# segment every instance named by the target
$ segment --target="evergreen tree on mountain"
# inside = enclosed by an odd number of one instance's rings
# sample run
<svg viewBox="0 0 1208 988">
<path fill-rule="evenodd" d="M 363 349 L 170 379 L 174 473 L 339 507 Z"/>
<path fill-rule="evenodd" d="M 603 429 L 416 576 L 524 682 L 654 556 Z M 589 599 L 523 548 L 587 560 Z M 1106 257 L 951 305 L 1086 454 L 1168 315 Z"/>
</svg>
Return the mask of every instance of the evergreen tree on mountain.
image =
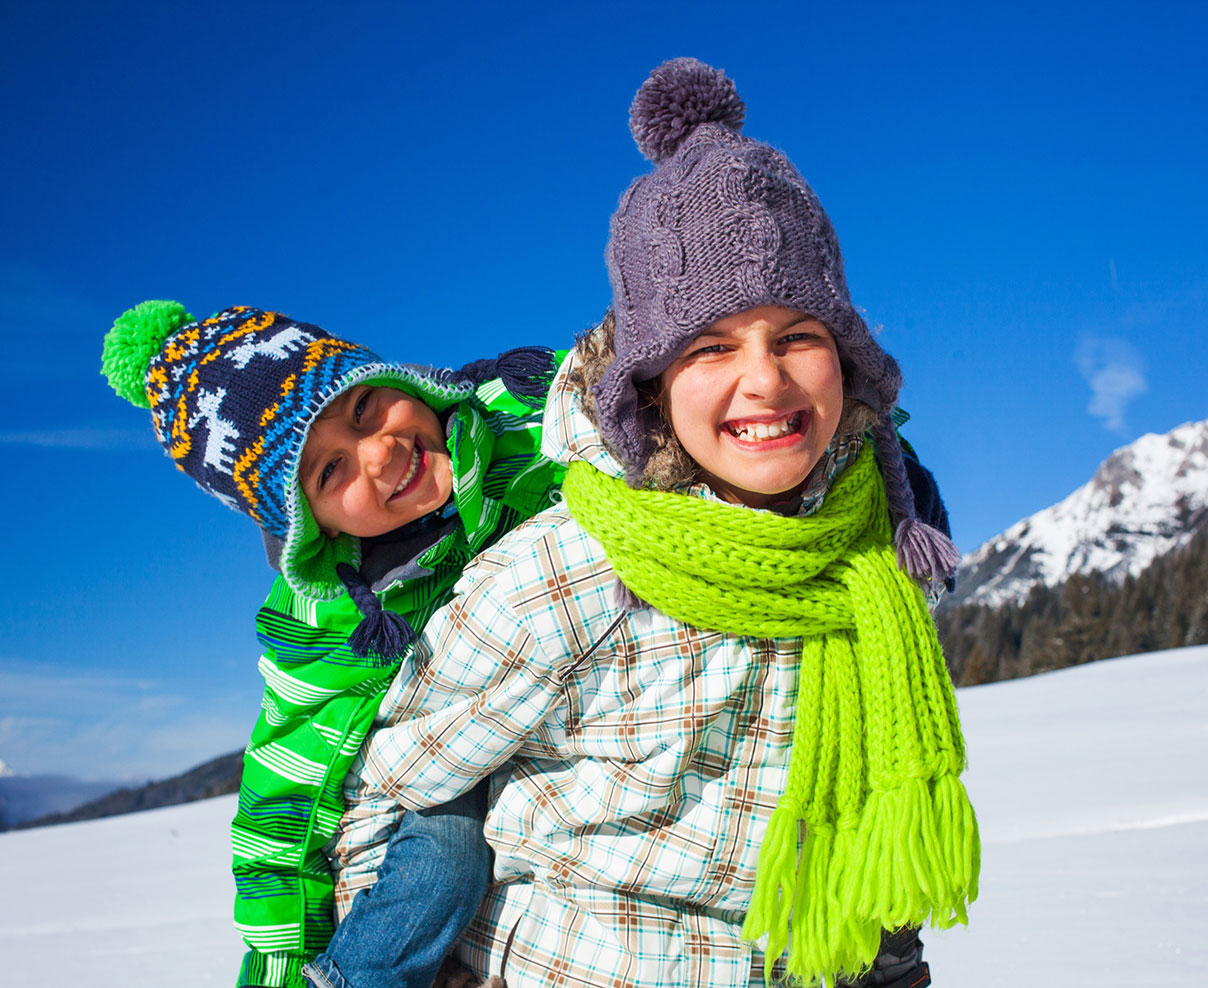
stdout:
<svg viewBox="0 0 1208 988">
<path fill-rule="evenodd" d="M 1025 600 L 996 607 L 974 604 L 941 604 L 935 616 L 954 681 L 963 686 L 1015 678 L 1110 657 L 1208 643 L 1208 520 L 1201 519 L 1193 537 L 1181 548 L 1156 559 L 1136 577 L 1128 576 L 1118 583 L 1099 572 L 1078 573 L 1055 587 L 1035 583 Z"/>
</svg>

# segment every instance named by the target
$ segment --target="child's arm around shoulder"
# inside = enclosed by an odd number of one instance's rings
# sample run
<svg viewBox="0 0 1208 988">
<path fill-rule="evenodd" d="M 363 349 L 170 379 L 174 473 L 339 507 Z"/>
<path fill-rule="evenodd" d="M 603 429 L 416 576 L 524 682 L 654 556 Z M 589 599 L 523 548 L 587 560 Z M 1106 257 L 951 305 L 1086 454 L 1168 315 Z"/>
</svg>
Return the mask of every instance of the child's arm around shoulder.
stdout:
<svg viewBox="0 0 1208 988">
<path fill-rule="evenodd" d="M 384 698 L 374 730 L 364 746 L 356 767 L 363 770 L 357 786 L 388 793 L 408 808 L 422 808 L 451 800 L 508 760 L 529 736 L 540 729 L 561 695 L 560 669 L 568 663 L 573 645 L 545 628 L 542 615 L 559 596 L 559 577 L 550 571 L 551 546 L 556 546 L 563 517 L 554 509 L 517 528 L 467 567 L 451 601 L 432 616 L 416 648 L 414 673 L 397 677 Z"/>
<path fill-rule="evenodd" d="M 345 786 L 346 813 L 331 854 L 338 877 L 338 902 L 345 904 L 345 892 L 371 883 L 399 806 L 414 809 L 450 801 L 529 746 L 544 751 L 547 736 L 559 730 L 565 678 L 579 650 L 566 626 L 583 621 L 580 613 L 558 606 L 571 600 L 566 554 L 567 530 L 572 529 L 572 541 L 583 538 L 562 508 L 553 508 L 516 529 L 468 567 L 451 602 L 434 615 L 417 646 L 415 674 L 398 677 L 385 698 L 375 728 L 353 766 Z"/>
</svg>

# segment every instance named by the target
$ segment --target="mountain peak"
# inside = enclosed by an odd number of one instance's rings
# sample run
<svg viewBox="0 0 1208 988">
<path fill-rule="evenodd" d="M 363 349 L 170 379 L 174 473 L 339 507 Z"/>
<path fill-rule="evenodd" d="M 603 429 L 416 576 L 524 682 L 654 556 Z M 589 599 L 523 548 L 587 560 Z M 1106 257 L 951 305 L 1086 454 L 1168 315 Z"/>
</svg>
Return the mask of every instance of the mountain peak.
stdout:
<svg viewBox="0 0 1208 988">
<path fill-rule="evenodd" d="M 1112 453 L 1098 468 L 1091 480 L 1060 502 L 1013 525 L 966 557 L 958 569 L 955 602 L 995 605 L 1024 599 L 1034 584 L 1058 585 L 1077 572 L 1102 572 L 1115 579 L 1140 573 L 1152 560 L 1184 544 L 1208 516 L 1208 424 L 1207 420 L 1183 424 L 1165 434 L 1147 434 Z"/>
</svg>

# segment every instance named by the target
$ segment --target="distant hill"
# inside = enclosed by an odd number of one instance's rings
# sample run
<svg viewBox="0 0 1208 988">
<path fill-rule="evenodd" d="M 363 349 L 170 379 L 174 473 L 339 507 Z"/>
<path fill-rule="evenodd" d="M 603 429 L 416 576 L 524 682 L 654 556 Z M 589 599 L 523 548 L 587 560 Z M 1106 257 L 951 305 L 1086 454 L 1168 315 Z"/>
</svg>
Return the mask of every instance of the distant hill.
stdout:
<svg viewBox="0 0 1208 988">
<path fill-rule="evenodd" d="M 117 789 L 65 812 L 53 812 L 17 824 L 20 829 L 113 816 L 137 811 L 169 806 L 236 792 L 240 784 L 243 752 L 237 751 L 214 759 L 172 778 L 148 783 L 144 786 Z"/>
<path fill-rule="evenodd" d="M 85 781 L 62 775 L 42 775 L 28 776 L 0 773 L 0 831 L 20 826 L 28 821 L 54 813 L 65 812 L 114 789 L 116 784 L 112 781 Z"/>
<path fill-rule="evenodd" d="M 1020 677 L 1101 659 L 1208 642 L 1208 421 L 1184 424 L 1164 435 L 1147 435 L 1112 454 L 1088 482 L 1059 503 L 1017 523 L 964 559 L 958 568 L 956 592 L 943 599 L 935 615 L 954 680 L 961 686 Z"/>
<path fill-rule="evenodd" d="M 1190 543 L 1152 561 L 1137 577 L 1127 576 L 1118 583 L 1103 573 L 1076 574 L 1057 586 L 1035 583 L 1025 601 L 994 606 L 975 604 L 941 605 L 934 616 L 955 683 L 963 686 L 1021 677 L 1118 656 L 1208 643 L 1208 526 L 1202 524 Z"/>
</svg>

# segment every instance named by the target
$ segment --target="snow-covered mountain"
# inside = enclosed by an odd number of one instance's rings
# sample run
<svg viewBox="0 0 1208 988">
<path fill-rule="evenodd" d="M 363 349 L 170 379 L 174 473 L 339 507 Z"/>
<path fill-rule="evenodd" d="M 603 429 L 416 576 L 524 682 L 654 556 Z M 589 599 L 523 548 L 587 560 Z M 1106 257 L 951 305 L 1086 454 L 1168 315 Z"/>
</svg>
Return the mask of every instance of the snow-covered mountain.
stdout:
<svg viewBox="0 0 1208 988">
<path fill-rule="evenodd" d="M 955 602 L 996 605 L 1025 598 L 1033 584 L 1057 585 L 1078 572 L 1103 572 L 1116 579 L 1137 574 L 1156 558 L 1184 544 L 1198 527 L 1208 521 L 1208 424 L 1208 420 L 1183 424 L 1165 435 L 1147 434 L 1117 451 L 1102 463 L 1092 479 L 1060 502 L 1021 521 L 964 558 L 958 570 Z"/>
</svg>

